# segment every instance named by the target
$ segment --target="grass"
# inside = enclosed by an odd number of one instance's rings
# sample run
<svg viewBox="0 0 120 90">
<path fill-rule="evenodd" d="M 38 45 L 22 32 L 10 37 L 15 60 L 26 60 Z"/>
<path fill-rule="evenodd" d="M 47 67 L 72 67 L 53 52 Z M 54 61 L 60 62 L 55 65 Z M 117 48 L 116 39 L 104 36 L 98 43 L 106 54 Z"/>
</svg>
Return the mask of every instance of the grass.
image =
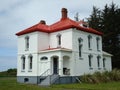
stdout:
<svg viewBox="0 0 120 90">
<path fill-rule="evenodd" d="M 107 83 L 93 84 L 84 84 L 86 83 L 78 84 L 80 83 L 76 84 L 65 84 L 57 85 L 53 85 L 49 87 L 41 87 L 37 85 L 25 84 L 18 83 L 16 82 L 16 78 L 14 77 L 0 77 L 0 90 L 120 90 L 120 82 L 111 82 Z"/>
</svg>

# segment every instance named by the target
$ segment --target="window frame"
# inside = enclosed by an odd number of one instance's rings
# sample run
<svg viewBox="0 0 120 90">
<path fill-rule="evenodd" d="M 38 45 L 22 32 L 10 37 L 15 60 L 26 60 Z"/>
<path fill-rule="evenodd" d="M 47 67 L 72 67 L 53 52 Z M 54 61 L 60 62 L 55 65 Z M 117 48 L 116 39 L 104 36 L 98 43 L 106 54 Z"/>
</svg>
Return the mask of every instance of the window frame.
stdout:
<svg viewBox="0 0 120 90">
<path fill-rule="evenodd" d="M 97 47 L 97 51 L 100 51 L 100 38 L 98 36 L 96 39 Z"/>
<path fill-rule="evenodd" d="M 41 61 L 48 60 L 48 57 L 46 56 L 44 56 L 40 58 Z"/>
<path fill-rule="evenodd" d="M 25 65 L 26 59 L 27 58 L 23 55 L 22 54 L 21 61 L 22 61 L 21 64 L 21 71 L 24 72 L 26 67 Z"/>
<path fill-rule="evenodd" d="M 106 58 L 103 58 L 103 68 L 106 69 Z"/>
<path fill-rule="evenodd" d="M 100 61 L 101 57 L 99 54 L 97 57 L 97 63 L 98 69 L 101 69 L 101 65 Z"/>
<path fill-rule="evenodd" d="M 88 49 L 91 50 L 92 50 L 92 36 L 90 35 L 88 35 Z"/>
<path fill-rule="evenodd" d="M 91 54 L 88 55 L 89 65 L 89 69 L 93 69 L 92 65 L 92 61 L 93 55 Z"/>
<path fill-rule="evenodd" d="M 27 36 L 25 38 L 25 51 L 28 51 L 29 49 L 29 38 L 31 37 Z"/>
<path fill-rule="evenodd" d="M 56 37 L 57 37 L 57 47 L 60 48 L 61 46 L 61 36 L 62 36 L 59 32 Z"/>
<path fill-rule="evenodd" d="M 28 57 L 28 61 L 29 59 L 28 64 L 28 70 L 31 71 L 32 71 L 33 67 L 33 56 L 30 54 Z"/>
<path fill-rule="evenodd" d="M 83 40 L 80 36 L 80 38 L 78 38 L 78 46 L 79 54 L 79 58 L 82 58 L 82 50 L 83 44 Z"/>
</svg>

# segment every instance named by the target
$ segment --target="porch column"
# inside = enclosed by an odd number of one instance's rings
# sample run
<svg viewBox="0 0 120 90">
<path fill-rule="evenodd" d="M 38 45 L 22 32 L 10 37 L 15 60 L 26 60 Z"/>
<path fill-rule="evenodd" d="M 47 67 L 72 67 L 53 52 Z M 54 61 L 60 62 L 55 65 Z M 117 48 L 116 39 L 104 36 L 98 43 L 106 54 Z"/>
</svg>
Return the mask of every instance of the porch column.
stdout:
<svg viewBox="0 0 120 90">
<path fill-rule="evenodd" d="M 59 75 L 63 75 L 63 61 L 62 57 L 59 57 Z"/>
</svg>

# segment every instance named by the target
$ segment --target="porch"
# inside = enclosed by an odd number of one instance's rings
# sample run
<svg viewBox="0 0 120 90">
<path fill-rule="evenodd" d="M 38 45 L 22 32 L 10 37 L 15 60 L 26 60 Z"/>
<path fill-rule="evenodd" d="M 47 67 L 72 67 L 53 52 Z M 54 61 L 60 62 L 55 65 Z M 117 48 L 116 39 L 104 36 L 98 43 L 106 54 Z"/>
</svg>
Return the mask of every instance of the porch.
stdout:
<svg viewBox="0 0 120 90">
<path fill-rule="evenodd" d="M 41 67 L 39 68 L 41 72 L 40 71 L 40 76 L 56 75 L 65 76 L 70 76 L 71 74 L 70 61 L 71 63 L 71 56 L 72 50 L 63 48 L 59 48 L 57 49 L 51 50 L 47 50 L 40 52 L 40 58 L 41 58 L 45 56 L 48 60 L 44 61 L 42 61 L 40 62 L 41 66 L 40 64 Z"/>
</svg>

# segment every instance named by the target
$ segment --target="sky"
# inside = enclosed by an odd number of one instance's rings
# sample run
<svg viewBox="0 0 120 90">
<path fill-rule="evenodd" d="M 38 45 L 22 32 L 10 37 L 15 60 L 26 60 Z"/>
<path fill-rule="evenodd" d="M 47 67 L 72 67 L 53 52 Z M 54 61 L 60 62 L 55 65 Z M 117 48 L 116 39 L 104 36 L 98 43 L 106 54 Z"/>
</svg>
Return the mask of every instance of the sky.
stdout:
<svg viewBox="0 0 120 90">
<path fill-rule="evenodd" d="M 63 7 L 68 9 L 68 16 L 72 19 L 74 19 L 76 13 L 79 13 L 79 19 L 83 19 L 88 18 L 92 11 L 93 6 L 95 6 L 101 9 L 103 9 L 105 5 L 106 4 L 110 4 L 113 2 L 120 7 L 120 0 L 0 0 L 0 71 L 4 71 L 10 68 L 16 68 L 17 66 L 17 36 L 14 34 L 16 33 L 27 28 L 36 24 L 40 22 L 40 20 L 45 20 L 48 25 L 49 25 L 56 22 L 56 21 L 60 20 L 61 16 L 61 8 L 63 8 Z"/>
</svg>

